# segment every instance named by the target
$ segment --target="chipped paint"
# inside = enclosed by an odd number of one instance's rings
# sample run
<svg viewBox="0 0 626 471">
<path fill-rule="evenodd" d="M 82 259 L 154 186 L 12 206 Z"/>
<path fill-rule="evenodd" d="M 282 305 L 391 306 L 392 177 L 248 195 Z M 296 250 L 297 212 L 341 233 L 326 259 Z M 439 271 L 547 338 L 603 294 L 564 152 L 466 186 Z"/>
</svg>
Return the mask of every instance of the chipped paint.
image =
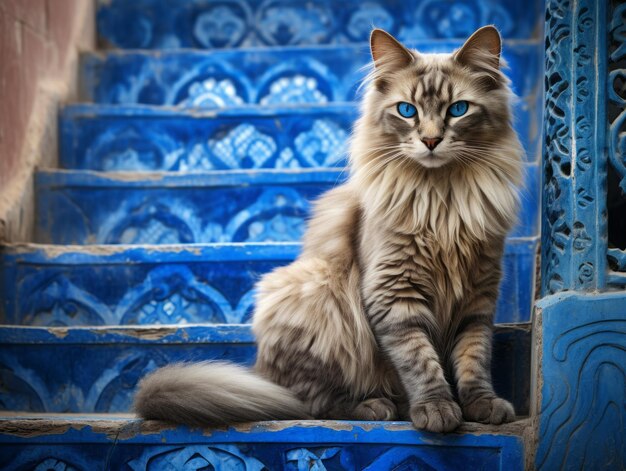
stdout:
<svg viewBox="0 0 626 471">
<path fill-rule="evenodd" d="M 65 338 L 68 334 L 69 330 L 69 328 L 65 327 L 51 327 L 46 330 L 57 338 L 61 339 Z"/>
<path fill-rule="evenodd" d="M 90 328 L 89 331 L 98 335 L 106 335 L 110 334 L 117 335 L 122 335 L 132 337 L 143 340 L 160 340 L 168 336 L 177 334 L 181 330 L 177 327 L 157 326 L 153 327 L 147 326 L 128 327 L 108 327 Z"/>
</svg>

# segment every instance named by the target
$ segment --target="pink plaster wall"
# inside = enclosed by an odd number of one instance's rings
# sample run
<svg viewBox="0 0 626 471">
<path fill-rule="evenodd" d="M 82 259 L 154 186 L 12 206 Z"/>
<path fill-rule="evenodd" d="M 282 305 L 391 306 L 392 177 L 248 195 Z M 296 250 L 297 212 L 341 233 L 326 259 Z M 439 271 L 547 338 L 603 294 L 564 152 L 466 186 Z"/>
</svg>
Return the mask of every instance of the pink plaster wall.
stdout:
<svg viewBox="0 0 626 471">
<path fill-rule="evenodd" d="M 93 47 L 93 34 L 94 10 L 92 0 L 0 0 L 0 195 L 6 206 L 7 197 L 1 193 L 10 186 L 16 187 L 16 179 L 23 179 L 41 160 L 54 161 L 46 154 L 47 160 L 27 155 L 26 143 L 29 139 L 29 132 L 33 132 L 35 113 L 52 113 L 37 106 L 37 100 L 41 95 L 44 84 L 56 84 L 61 86 L 49 86 L 50 93 L 55 95 L 52 101 L 55 105 L 70 98 L 74 88 L 76 59 L 79 50 Z M 56 148 L 33 149 L 42 153 L 56 153 Z M 44 123 L 44 127 L 56 128 L 56 122 Z M 50 131 L 38 129 L 39 134 Z M 11 195 L 15 198 L 22 195 Z"/>
</svg>

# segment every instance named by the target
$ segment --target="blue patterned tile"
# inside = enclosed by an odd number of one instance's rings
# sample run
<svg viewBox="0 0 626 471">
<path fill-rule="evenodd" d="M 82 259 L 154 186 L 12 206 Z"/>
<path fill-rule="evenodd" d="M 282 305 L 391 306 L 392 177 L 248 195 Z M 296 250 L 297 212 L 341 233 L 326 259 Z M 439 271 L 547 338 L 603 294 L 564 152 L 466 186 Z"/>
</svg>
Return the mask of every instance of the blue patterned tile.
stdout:
<svg viewBox="0 0 626 471">
<path fill-rule="evenodd" d="M 340 170 L 243 171 L 184 174 L 120 174 L 84 172 L 38 172 L 37 177 L 37 241 L 45 243 L 68 244 L 171 244 L 178 243 L 298 241 L 303 233 L 311 201 L 346 177 Z"/>
<path fill-rule="evenodd" d="M 207 52 L 195 51 L 157 52 L 113 52 L 105 54 L 84 54 L 81 62 L 82 96 L 84 100 L 104 104 L 145 104 L 175 106 L 182 108 L 221 108 L 246 104 L 283 105 L 322 104 L 355 100 L 358 83 L 367 72 L 362 68 L 372 60 L 367 46 L 350 46 L 263 49 L 248 49 Z M 541 44 L 537 41 L 517 41 L 504 44 L 504 55 L 509 64 L 514 90 L 523 101 L 522 111 L 537 122 L 540 117 L 535 105 L 541 86 Z M 423 41 L 410 44 L 425 52 L 450 52 L 461 45 L 461 41 Z"/>
<path fill-rule="evenodd" d="M 124 48 L 159 49 L 190 47 L 204 49 L 227 48 L 247 46 L 275 46 L 366 42 L 373 26 L 388 30 L 402 40 L 460 38 L 466 37 L 479 27 L 488 24 L 495 24 L 506 38 L 532 38 L 538 28 L 542 13 L 543 2 L 535 0 L 522 4 L 513 0 L 457 0 L 453 2 L 437 0 L 371 0 L 364 2 L 353 0 L 338 2 L 327 0 L 312 2 L 304 0 L 227 0 L 217 1 L 195 0 L 136 0 L 132 2 L 121 0 L 99 0 L 98 17 L 98 28 L 101 41 L 112 46 Z"/>
<path fill-rule="evenodd" d="M 232 244 L 134 247 L 124 246 L 65 247 L 30 245 L 5 246 L 1 257 L 0 286 L 6 294 L 0 302 L 0 320 L 7 324 L 50 326 L 133 325 L 187 323 L 239 323 L 248 321 L 253 308 L 253 286 L 260 276 L 295 259 L 300 249 L 299 244 Z M 537 238 L 512 238 L 507 241 L 503 265 L 504 274 L 496 312 L 496 323 L 528 322 L 534 295 L 534 263 L 537 246 Z"/>
<path fill-rule="evenodd" d="M 262 170 L 176 174 L 102 173 L 82 171 L 39 171 L 36 176 L 37 213 L 36 218 L 36 237 L 38 242 L 61 244 L 162 244 L 189 243 L 298 241 L 304 232 L 311 201 L 344 180 L 348 174 L 342 169 L 311 170 Z M 526 185 L 522 192 L 522 204 L 518 223 L 511 236 L 533 236 L 538 232 L 537 165 L 528 165 Z"/>
<path fill-rule="evenodd" d="M 60 115 L 60 164 L 62 168 L 107 171 L 198 171 L 267 168 L 292 168 L 342 167 L 346 164 L 347 140 L 357 113 L 356 105 L 351 103 L 316 106 L 267 108 L 251 107 L 207 111 L 199 110 L 189 111 L 147 106 L 73 105 L 65 108 Z M 534 160 L 539 155 L 533 149 L 530 122 L 520 120 L 515 123 L 527 151 L 527 160 Z"/>
<path fill-rule="evenodd" d="M 0 379 L 9 389 L 0 391 L 0 410 L 58 413 L 109 413 L 129 411 L 137 383 L 145 374 L 168 363 L 217 359 L 249 365 L 253 363 L 256 350 L 250 325 L 221 325 L 212 326 L 190 325 L 103 327 L 38 328 L 34 327 L 0 327 Z M 496 354 L 493 365 L 494 383 L 499 392 L 514 403 L 521 416 L 528 412 L 528 394 L 530 371 L 530 331 L 527 325 L 496 327 L 494 346 Z"/>
<path fill-rule="evenodd" d="M 255 107 L 228 109 L 217 111 L 176 111 L 168 109 L 139 106 L 132 107 L 75 105 L 65 108 L 60 116 L 61 134 L 60 165 L 65 168 L 110 171 L 143 171 L 156 170 L 179 171 L 201 171 L 263 168 L 290 169 L 326 167 L 343 167 L 346 162 L 346 142 L 357 112 L 353 104 L 316 107 L 265 109 Z"/>
<path fill-rule="evenodd" d="M 93 248 L 43 246 L 31 245 L 6 247 L 1 258 L 3 268 L 0 272 L 1 289 L 6 293 L 0 305 L 2 323 L 42 326 L 74 326 L 219 323 L 236 324 L 249 321 L 253 306 L 253 286 L 261 275 L 293 260 L 301 248 L 296 244 L 225 244 L 216 245 L 155 246 L 151 247 L 98 246 Z"/>
<path fill-rule="evenodd" d="M 0 467 L 13 470 L 31 470 L 38 464 L 44 463 L 62 470 L 126 469 L 146 471 L 173 469 L 258 470 L 338 470 L 418 469 L 449 471 L 467 467 L 471 469 L 521 471 L 524 467 L 524 425 L 520 424 L 500 428 L 467 424 L 454 434 L 435 434 L 416 431 L 406 422 L 295 421 L 291 422 L 265 422 L 226 429 L 198 430 L 126 419 L 87 416 L 70 418 L 56 417 L 36 420 L 28 416 L 0 420 Z M 24 434 L 15 433 L 20 429 L 29 432 Z"/>
</svg>

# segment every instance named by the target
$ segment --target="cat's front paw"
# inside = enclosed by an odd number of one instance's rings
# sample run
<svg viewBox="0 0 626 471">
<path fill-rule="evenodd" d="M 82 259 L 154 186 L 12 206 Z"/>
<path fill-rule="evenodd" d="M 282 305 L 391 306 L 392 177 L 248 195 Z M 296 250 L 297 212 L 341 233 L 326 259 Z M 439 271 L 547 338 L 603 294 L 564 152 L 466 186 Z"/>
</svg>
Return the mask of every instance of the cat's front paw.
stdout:
<svg viewBox="0 0 626 471">
<path fill-rule="evenodd" d="M 499 425 L 500 424 L 510 422 L 515 419 L 515 413 L 512 404 L 502 398 L 491 396 L 481 397 L 463 405 L 463 416 L 468 421 Z"/>
<path fill-rule="evenodd" d="M 413 423 L 416 428 L 433 432 L 450 432 L 456 429 L 460 424 L 462 420 L 462 413 L 460 408 L 456 402 L 449 400 L 442 399 L 436 400 L 420 402 L 413 404 L 410 409 L 410 416 Z"/>
</svg>

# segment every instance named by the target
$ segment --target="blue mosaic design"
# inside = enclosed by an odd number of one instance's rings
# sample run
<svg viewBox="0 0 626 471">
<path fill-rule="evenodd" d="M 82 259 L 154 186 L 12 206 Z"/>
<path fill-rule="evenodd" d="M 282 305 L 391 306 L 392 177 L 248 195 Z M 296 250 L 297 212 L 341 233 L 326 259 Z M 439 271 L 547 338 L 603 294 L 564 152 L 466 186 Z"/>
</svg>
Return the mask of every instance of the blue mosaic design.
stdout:
<svg viewBox="0 0 626 471">
<path fill-rule="evenodd" d="M 370 61 L 369 50 L 363 46 L 342 46 L 330 48 L 285 48 L 278 51 L 241 50 L 206 53 L 196 51 L 151 53 L 130 52 L 82 56 L 82 100 L 105 104 L 139 104 L 175 106 L 180 108 L 207 109 L 237 107 L 248 104 L 270 107 L 290 105 L 307 106 L 358 100 L 356 91 L 365 71 L 363 67 Z M 539 158 L 540 125 L 541 113 L 539 108 L 541 71 L 539 42 L 505 44 L 505 57 L 509 63 L 513 87 L 520 100 L 515 104 L 516 125 L 530 161 Z M 425 52 L 448 52 L 459 46 L 460 42 L 415 42 L 415 47 Z M 223 91 L 216 95 L 216 83 L 229 83 Z M 271 113 L 271 108 L 265 108 L 267 113 Z"/>
<path fill-rule="evenodd" d="M 469 469 L 520 471 L 524 469 L 524 442 L 518 431 L 507 435 L 496 428 L 466 426 L 461 433 L 440 435 L 415 431 L 407 422 L 359 422 L 337 421 L 316 422 L 304 421 L 286 423 L 262 422 L 252 426 L 206 431 L 121 419 L 105 420 L 81 416 L 72 422 L 65 419 L 39 421 L 43 427 L 51 429 L 44 434 L 34 431 L 27 436 L 18 436 L 10 427 L 16 423 L 26 430 L 34 429 L 34 421 L 26 418 L 9 423 L 0 418 L 0 467 L 17 471 L 30 470 L 43 463 L 73 466 L 59 469 L 90 470 L 96 468 L 156 471 L 164 469 L 203 469 L 210 468 L 228 470 L 300 470 L 305 463 L 304 456 L 312 460 L 304 470 L 334 469 L 339 471 L 393 469 L 458 470 L 465 466 Z"/>
<path fill-rule="evenodd" d="M 250 326 L 237 324 L 208 326 L 195 325 L 87 327 L 49 328 L 0 326 L 0 339 L 4 347 L 0 350 L 0 381 L 10 387 L 0 391 L 0 410 L 35 412 L 117 413 L 130 411 L 134 392 L 139 381 L 146 374 L 169 363 L 184 361 L 225 360 L 247 365 L 253 364 L 256 350 Z M 520 415 L 527 414 L 530 371 L 530 331 L 528 325 L 496 327 L 494 338 L 494 359 L 493 368 L 494 382 L 499 393 L 514 402 Z"/>
<path fill-rule="evenodd" d="M 213 245 L 134 247 L 60 248 L 49 246 L 16 246 L 11 251 L 7 248 L 1 259 L 4 268 L 1 289 L 5 292 L 0 309 L 2 323 L 41 326 L 78 326 L 221 323 L 234 324 L 248 322 L 253 308 L 253 286 L 261 275 L 294 260 L 300 249 L 298 244 L 225 244 Z"/>
<path fill-rule="evenodd" d="M 283 46 L 366 42 L 373 26 L 388 30 L 402 40 L 464 38 L 485 24 L 495 24 L 506 38 L 531 38 L 539 28 L 543 3 L 535 0 L 522 4 L 513 0 L 458 0 L 452 1 L 430 0 L 369 0 L 365 2 L 354 0 L 338 2 L 327 0 L 313 2 L 302 0 L 225 0 L 218 1 L 194 0 L 135 0 L 131 2 L 123 0 L 99 0 L 98 27 L 101 42 L 119 48 L 150 49 L 188 48 L 211 49 L 250 46 Z"/>
<path fill-rule="evenodd" d="M 62 168 L 108 171 L 201 171 L 264 168 L 284 169 L 342 167 L 346 164 L 348 136 L 358 112 L 355 104 L 330 104 L 292 108 L 266 108 L 252 107 L 205 111 L 177 111 L 149 106 L 73 105 L 65 108 L 60 115 L 60 164 Z M 538 157 L 538 152 L 531 152 L 537 142 L 536 132 L 528 128 L 529 122 L 516 121 L 516 126 L 525 147 L 529 152 L 526 159 L 533 160 Z"/>
<path fill-rule="evenodd" d="M 366 72 L 363 68 L 372 60 L 368 47 L 361 45 L 326 48 L 287 48 L 263 50 L 247 49 L 210 52 L 188 51 L 149 53 L 136 51 L 102 54 L 84 54 L 81 63 L 82 80 L 81 87 L 83 100 L 104 104 L 147 104 L 199 108 L 217 108 L 244 104 L 314 104 L 351 101 L 355 99 L 358 84 Z M 528 116 L 520 115 L 517 119 L 539 119 L 540 115 L 536 109 L 536 98 L 540 96 L 541 64 L 540 43 L 532 42 L 504 42 L 504 55 L 508 62 L 514 90 L 524 103 L 520 109 Z M 409 44 L 424 52 L 450 52 L 461 45 L 461 41 L 422 41 Z"/>
<path fill-rule="evenodd" d="M 310 202 L 345 179 L 348 175 L 344 170 L 323 170 L 226 172 L 175 174 L 128 175 L 72 171 L 39 171 L 36 177 L 37 198 L 36 235 L 38 242 L 61 244 L 151 244 L 286 241 L 298 241 L 303 234 L 310 209 Z M 538 175 L 536 165 L 529 165 L 527 169 L 526 187 L 522 192 L 523 203 L 517 227 L 512 231 L 511 236 L 532 236 L 537 233 L 538 215 L 536 192 Z"/>
<path fill-rule="evenodd" d="M 0 320 L 5 324 L 49 326 L 132 325 L 187 323 L 239 323 L 248 321 L 252 312 L 254 283 L 264 274 L 295 259 L 300 249 L 299 244 L 237 244 L 131 247 L 125 246 L 67 247 L 30 245 L 6 247 L 0 259 L 3 266 L 0 288 L 6 293 L 0 304 Z M 529 322 L 534 295 L 534 263 L 538 238 L 512 238 L 507 241 L 503 263 L 504 274 L 495 316 L 497 323 Z"/>
<path fill-rule="evenodd" d="M 133 176 L 79 172 L 38 172 L 37 177 L 37 240 L 44 243 L 67 244 L 171 244 L 180 243 L 297 241 L 302 236 L 311 201 L 343 179 L 345 175 L 341 170 L 303 171 L 281 172 L 273 171 L 173 174 L 154 174 L 150 176 Z"/>
</svg>

